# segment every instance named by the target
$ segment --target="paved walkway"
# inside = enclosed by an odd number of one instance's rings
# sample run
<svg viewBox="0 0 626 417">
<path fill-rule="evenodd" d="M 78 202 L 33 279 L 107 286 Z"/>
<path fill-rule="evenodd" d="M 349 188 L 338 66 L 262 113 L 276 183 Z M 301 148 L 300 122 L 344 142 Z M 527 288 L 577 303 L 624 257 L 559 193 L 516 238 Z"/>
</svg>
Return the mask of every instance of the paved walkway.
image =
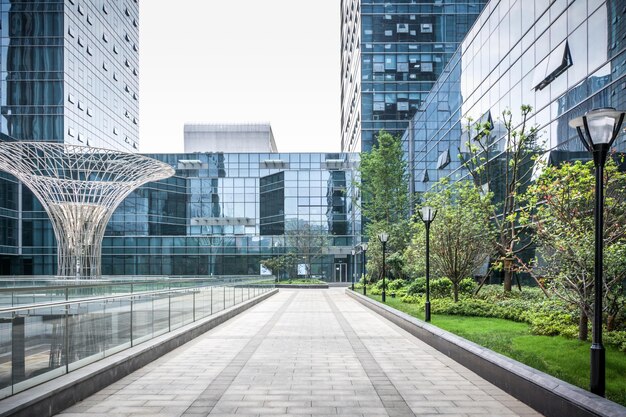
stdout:
<svg viewBox="0 0 626 417">
<path fill-rule="evenodd" d="M 381 416 L 539 416 L 534 411 L 468 370 L 346 296 L 343 289 L 323 290 L 285 290 L 242 314 L 59 414 L 64 417 L 129 416 L 253 416 L 276 415 L 319 416 L 328 415 L 373 417 Z"/>
</svg>

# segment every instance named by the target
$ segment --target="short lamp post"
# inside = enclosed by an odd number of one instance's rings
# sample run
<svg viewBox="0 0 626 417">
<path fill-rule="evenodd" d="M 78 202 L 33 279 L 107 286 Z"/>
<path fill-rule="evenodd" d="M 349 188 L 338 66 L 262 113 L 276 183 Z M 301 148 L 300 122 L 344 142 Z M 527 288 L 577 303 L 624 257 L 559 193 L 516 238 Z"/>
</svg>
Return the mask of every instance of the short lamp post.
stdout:
<svg viewBox="0 0 626 417">
<path fill-rule="evenodd" d="M 368 244 L 367 243 L 363 243 L 361 244 L 362 252 L 362 259 L 363 289 L 363 295 L 367 295 L 366 284 L 367 281 L 366 276 L 366 252 L 368 248 Z"/>
<path fill-rule="evenodd" d="M 421 219 L 424 222 L 426 231 L 426 292 L 425 315 L 425 321 L 430 323 L 431 317 L 430 292 L 430 268 L 429 257 L 430 225 L 434 220 L 437 214 L 437 210 L 430 207 L 422 207 L 422 209 L 418 212 Z"/>
<path fill-rule="evenodd" d="M 352 273 L 352 277 L 351 290 L 354 291 L 355 280 L 356 270 L 356 249 L 353 248 L 351 251 L 353 263 Z"/>
<path fill-rule="evenodd" d="M 603 226 L 604 191 L 603 176 L 604 168 L 608 153 L 620 130 L 625 114 L 612 108 L 593 109 L 583 116 L 570 121 L 569 125 L 577 130 L 578 134 L 586 149 L 593 154 L 593 158 L 595 169 L 595 206 L 594 210 L 595 226 L 594 292 L 594 313 L 592 331 L 590 391 L 600 396 L 605 396 L 605 351 L 602 341 L 602 309 L 603 263 Z"/>
<path fill-rule="evenodd" d="M 383 283 L 382 290 L 382 303 L 386 302 L 386 287 L 385 283 L 386 267 L 386 246 L 389 236 L 389 234 L 385 232 L 378 233 L 378 237 L 382 245 L 382 265 L 383 263 L 382 274 Z"/>
</svg>

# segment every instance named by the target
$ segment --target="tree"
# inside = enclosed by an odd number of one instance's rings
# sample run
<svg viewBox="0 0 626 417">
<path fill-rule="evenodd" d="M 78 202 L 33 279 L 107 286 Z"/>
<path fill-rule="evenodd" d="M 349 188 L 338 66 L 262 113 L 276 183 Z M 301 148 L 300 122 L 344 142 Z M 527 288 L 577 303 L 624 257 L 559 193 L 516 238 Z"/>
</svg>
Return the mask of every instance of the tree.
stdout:
<svg viewBox="0 0 626 417">
<path fill-rule="evenodd" d="M 285 242 L 288 253 L 290 256 L 291 266 L 297 266 L 297 260 L 302 260 L 306 267 L 306 278 L 310 277 L 312 263 L 323 256 L 324 252 L 328 247 L 329 237 L 328 231 L 320 225 L 312 224 L 302 220 L 298 219 L 287 221 L 285 229 Z"/>
<path fill-rule="evenodd" d="M 377 142 L 370 152 L 362 153 L 359 171 L 361 182 L 355 184 L 361 192 L 361 210 L 365 225 L 365 234 L 369 242 L 367 271 L 371 278 L 381 277 L 382 267 L 381 245 L 378 241 L 377 234 L 382 231 L 389 233 L 390 237 L 387 248 L 389 254 L 396 252 L 401 254 L 408 244 L 410 232 L 408 225 L 409 202 L 407 165 L 405 160 L 400 138 L 381 130 L 377 137 Z"/>
<path fill-rule="evenodd" d="M 504 291 L 511 291 L 512 278 L 517 266 L 516 261 L 522 251 L 528 248 L 530 244 L 529 239 L 524 239 L 527 229 L 518 223 L 520 210 L 525 204 L 519 197 L 530 183 L 537 157 L 542 151 L 538 143 L 538 132 L 536 126 L 529 126 L 528 118 L 532 111 L 531 106 L 521 106 L 521 122 L 518 127 L 513 121 L 512 111 L 508 110 L 503 111 L 501 120 L 495 126 L 491 121 L 479 122 L 470 127 L 472 120 L 468 121 L 468 131 L 469 139 L 466 152 L 461 151 L 460 158 L 463 165 L 469 172 L 477 188 L 487 188 L 494 197 L 492 218 L 496 231 L 494 269 L 502 270 L 504 274 Z"/>
<path fill-rule="evenodd" d="M 580 310 L 579 339 L 586 340 L 588 335 L 588 318 L 593 316 L 594 274 L 594 217 L 593 212 L 595 200 L 594 167 L 592 161 L 585 164 L 578 161 L 574 163 L 566 163 L 558 167 L 546 167 L 536 183 L 527 190 L 530 206 L 522 220 L 533 228 L 537 247 L 538 259 L 527 266 L 527 270 L 537 276 L 542 277 L 548 287 L 560 298 L 576 306 Z M 609 330 L 613 329 L 615 319 L 623 309 L 626 302 L 623 296 L 626 277 L 626 173 L 619 171 L 614 161 L 610 158 L 605 168 L 604 244 L 603 289 L 606 298 L 607 326 Z"/>
<path fill-rule="evenodd" d="M 469 277 L 485 262 L 493 251 L 493 226 L 489 219 L 493 211 L 490 193 L 482 194 L 469 180 L 451 183 L 444 179 L 437 187 L 440 191 L 432 191 L 424 194 L 423 205 L 432 207 L 438 210 L 436 218 L 431 225 L 430 242 L 430 260 L 435 274 L 448 279 L 453 283 L 454 301 L 458 302 L 459 286 L 462 279 Z M 418 231 L 412 243 L 421 248 L 421 256 L 425 257 L 424 250 L 425 227 L 422 221 L 418 219 L 415 223 L 415 227 Z"/>
</svg>

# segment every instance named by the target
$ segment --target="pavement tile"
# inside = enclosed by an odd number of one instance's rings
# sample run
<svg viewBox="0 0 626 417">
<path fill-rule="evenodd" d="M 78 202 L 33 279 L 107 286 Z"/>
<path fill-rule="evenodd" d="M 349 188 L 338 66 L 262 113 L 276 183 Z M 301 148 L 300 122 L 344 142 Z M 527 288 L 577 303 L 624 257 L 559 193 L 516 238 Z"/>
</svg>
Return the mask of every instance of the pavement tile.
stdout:
<svg viewBox="0 0 626 417">
<path fill-rule="evenodd" d="M 198 417 L 202 416 L 233 417 L 276 415 L 286 416 L 399 417 L 429 417 L 507 416 L 539 417 L 539 414 L 437 351 L 346 296 L 341 289 L 323 290 L 285 290 L 153 362 L 61 413 L 61 417 L 119 417 L 149 415 L 153 417 Z"/>
</svg>

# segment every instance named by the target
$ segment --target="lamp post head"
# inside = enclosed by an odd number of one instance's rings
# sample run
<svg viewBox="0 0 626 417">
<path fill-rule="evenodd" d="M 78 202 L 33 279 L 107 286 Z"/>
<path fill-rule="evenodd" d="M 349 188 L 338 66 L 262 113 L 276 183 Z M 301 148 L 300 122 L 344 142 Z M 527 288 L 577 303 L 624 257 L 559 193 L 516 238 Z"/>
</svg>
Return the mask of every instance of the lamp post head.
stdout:
<svg viewBox="0 0 626 417">
<path fill-rule="evenodd" d="M 424 223 L 429 224 L 435 219 L 437 212 L 437 210 L 432 208 L 428 206 L 423 206 L 418 212 L 419 215 L 421 219 Z"/>
<path fill-rule="evenodd" d="M 361 246 L 363 252 L 367 251 L 368 247 L 368 244 L 366 243 L 362 243 Z"/>
<path fill-rule="evenodd" d="M 353 250 L 352 248 L 351 253 L 353 257 L 356 253 L 356 250 L 354 249 Z"/>
<path fill-rule="evenodd" d="M 389 234 L 386 232 L 382 232 L 378 234 L 378 237 L 381 243 L 387 243 L 387 242 L 389 238 Z"/>
<path fill-rule="evenodd" d="M 586 148 L 592 152 L 596 147 L 603 146 L 610 147 L 618 135 L 625 115 L 624 111 L 618 111 L 613 108 L 598 108 L 588 112 L 583 116 L 574 119 L 569 122 L 570 127 L 575 128 L 581 140 Z"/>
</svg>

